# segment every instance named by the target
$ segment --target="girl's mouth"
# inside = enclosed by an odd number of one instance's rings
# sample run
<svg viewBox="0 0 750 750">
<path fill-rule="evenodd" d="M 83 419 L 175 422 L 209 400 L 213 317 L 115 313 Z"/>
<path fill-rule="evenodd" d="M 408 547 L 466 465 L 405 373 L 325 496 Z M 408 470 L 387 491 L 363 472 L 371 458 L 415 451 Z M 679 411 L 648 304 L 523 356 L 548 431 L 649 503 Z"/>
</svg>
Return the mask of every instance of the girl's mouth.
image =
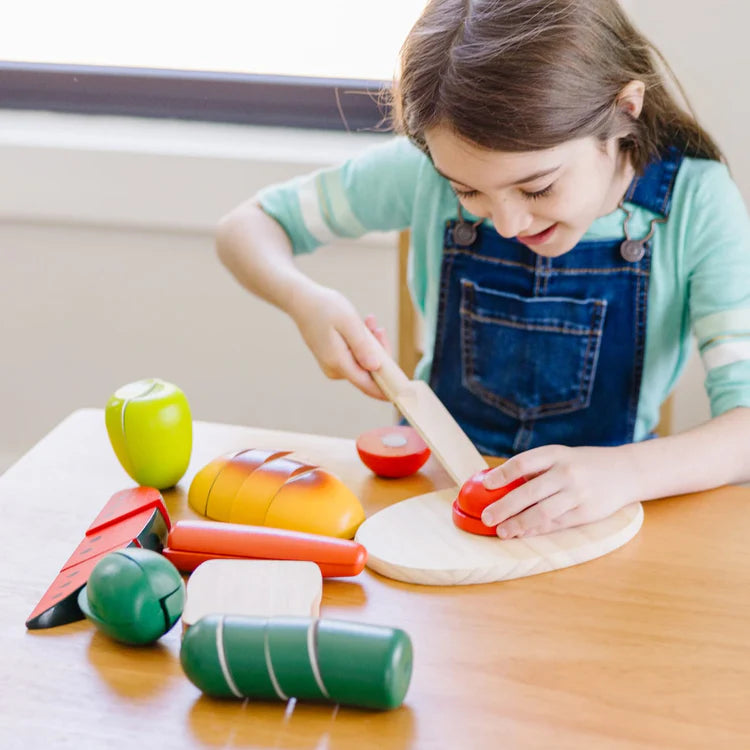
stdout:
<svg viewBox="0 0 750 750">
<path fill-rule="evenodd" d="M 518 236 L 517 239 L 521 242 L 528 245 L 538 245 L 543 243 L 550 239 L 554 233 L 558 225 L 557 222 L 546 229 L 538 233 L 531 235 Z"/>
</svg>

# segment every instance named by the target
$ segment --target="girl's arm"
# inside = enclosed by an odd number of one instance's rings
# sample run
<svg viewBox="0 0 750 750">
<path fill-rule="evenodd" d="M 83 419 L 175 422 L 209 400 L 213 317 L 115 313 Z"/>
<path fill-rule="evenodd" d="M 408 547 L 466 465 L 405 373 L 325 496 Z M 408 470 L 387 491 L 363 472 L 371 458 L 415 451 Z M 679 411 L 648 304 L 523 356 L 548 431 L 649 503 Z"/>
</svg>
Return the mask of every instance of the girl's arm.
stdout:
<svg viewBox="0 0 750 750">
<path fill-rule="evenodd" d="M 251 200 L 239 206 L 220 221 L 216 237 L 217 252 L 221 261 L 246 289 L 290 315 L 327 377 L 347 379 L 369 396 L 384 399 L 368 372 L 380 366 L 379 354 L 367 332 L 368 327 L 387 345 L 382 331 L 371 316 L 365 323 L 350 302 L 337 291 L 320 285 L 301 272 L 294 263 L 291 243 L 280 224 Z"/>
<path fill-rule="evenodd" d="M 750 480 L 750 408 L 739 407 L 731 410 L 699 426 L 677 435 L 615 447 L 585 447 L 545 446 L 517 455 L 487 474 L 484 485 L 490 490 L 499 487 L 525 476 L 528 481 L 485 510 L 481 519 L 488 525 L 500 524 L 496 533 L 502 538 L 538 534 L 605 518 L 629 503 L 693 492 Z"/>
<path fill-rule="evenodd" d="M 727 412 L 683 433 L 658 439 L 641 442 L 625 446 L 632 454 L 638 480 L 637 497 L 646 500 L 709 489 L 723 485 L 740 483 L 750 480 L 750 408 L 738 407 Z"/>
</svg>

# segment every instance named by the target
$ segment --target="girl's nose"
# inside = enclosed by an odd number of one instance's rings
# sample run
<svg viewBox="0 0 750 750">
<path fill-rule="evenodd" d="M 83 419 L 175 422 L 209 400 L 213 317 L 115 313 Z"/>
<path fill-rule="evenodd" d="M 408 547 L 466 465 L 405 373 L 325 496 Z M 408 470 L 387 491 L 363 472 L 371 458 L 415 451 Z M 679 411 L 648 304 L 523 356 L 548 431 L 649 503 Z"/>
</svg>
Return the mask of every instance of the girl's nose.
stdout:
<svg viewBox="0 0 750 750">
<path fill-rule="evenodd" d="M 490 217 L 497 232 L 504 237 L 511 238 L 523 233 L 532 223 L 532 218 L 525 206 L 513 201 L 503 200 L 493 204 Z"/>
</svg>

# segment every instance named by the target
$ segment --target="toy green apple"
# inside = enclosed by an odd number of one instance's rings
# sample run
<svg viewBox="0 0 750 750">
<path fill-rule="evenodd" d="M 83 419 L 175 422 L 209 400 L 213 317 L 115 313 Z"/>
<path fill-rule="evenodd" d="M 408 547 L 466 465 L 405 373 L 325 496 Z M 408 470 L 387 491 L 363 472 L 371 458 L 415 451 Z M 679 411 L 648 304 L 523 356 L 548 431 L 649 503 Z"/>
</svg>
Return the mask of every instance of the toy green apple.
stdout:
<svg viewBox="0 0 750 750">
<path fill-rule="evenodd" d="M 179 387 L 159 379 L 144 379 L 123 386 L 115 392 L 106 405 L 105 414 L 106 427 L 114 452 L 127 473 L 141 485 L 164 489 L 174 486 L 184 474 L 188 467 L 192 446 L 192 418 L 187 398 Z"/>
</svg>

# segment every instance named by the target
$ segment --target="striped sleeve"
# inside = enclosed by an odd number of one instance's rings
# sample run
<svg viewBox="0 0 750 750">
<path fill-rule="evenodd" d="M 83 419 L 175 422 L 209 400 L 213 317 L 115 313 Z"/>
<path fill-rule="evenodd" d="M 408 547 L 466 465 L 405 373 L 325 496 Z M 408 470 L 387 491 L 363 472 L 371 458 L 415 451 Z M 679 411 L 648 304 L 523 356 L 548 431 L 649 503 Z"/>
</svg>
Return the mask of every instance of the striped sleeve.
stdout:
<svg viewBox="0 0 750 750">
<path fill-rule="evenodd" d="M 309 252 L 338 238 L 357 238 L 371 231 L 386 231 L 406 228 L 410 223 L 413 210 L 413 199 L 418 173 L 424 159 L 423 155 L 404 139 L 396 138 L 368 150 L 339 166 L 328 168 L 261 190 L 256 197 L 262 208 L 282 226 L 290 239 L 295 253 Z"/>
<path fill-rule="evenodd" d="M 750 307 L 746 307 L 710 314 L 700 319 L 695 323 L 694 330 L 705 368 L 709 372 L 717 368 L 740 361 L 750 360 Z"/>
<path fill-rule="evenodd" d="M 689 279 L 690 318 L 706 374 L 706 386 L 714 416 L 739 406 L 750 406 L 750 221 L 740 193 L 724 165 L 712 164 L 704 175 L 697 192 L 688 234 L 688 259 L 692 261 Z"/>
</svg>

